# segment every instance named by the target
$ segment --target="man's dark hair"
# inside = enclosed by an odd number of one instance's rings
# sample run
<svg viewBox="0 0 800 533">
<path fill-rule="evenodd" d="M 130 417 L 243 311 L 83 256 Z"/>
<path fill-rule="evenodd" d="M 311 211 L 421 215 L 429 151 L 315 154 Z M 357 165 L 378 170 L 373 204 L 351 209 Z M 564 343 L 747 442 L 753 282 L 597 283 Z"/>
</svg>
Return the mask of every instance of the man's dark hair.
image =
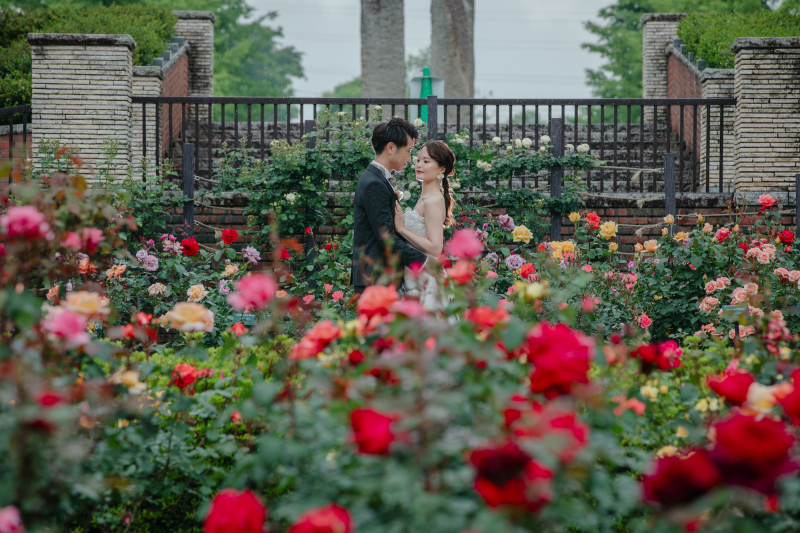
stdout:
<svg viewBox="0 0 800 533">
<path fill-rule="evenodd" d="M 392 142 L 399 148 L 405 147 L 408 142 L 408 136 L 414 141 L 419 140 L 419 131 L 414 125 L 406 120 L 399 118 L 393 118 L 388 121 L 380 123 L 374 127 L 371 142 L 376 155 L 381 154 L 387 145 Z"/>
</svg>

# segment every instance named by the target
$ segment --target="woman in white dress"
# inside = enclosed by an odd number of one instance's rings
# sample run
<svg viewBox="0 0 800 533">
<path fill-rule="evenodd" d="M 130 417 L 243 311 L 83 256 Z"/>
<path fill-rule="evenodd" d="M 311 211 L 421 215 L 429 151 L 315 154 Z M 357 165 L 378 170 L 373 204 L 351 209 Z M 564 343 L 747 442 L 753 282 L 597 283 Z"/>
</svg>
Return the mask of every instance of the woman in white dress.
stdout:
<svg viewBox="0 0 800 533">
<path fill-rule="evenodd" d="M 403 213 L 400 206 L 396 203 L 395 226 L 396 232 L 414 247 L 427 255 L 430 261 L 437 261 L 443 250 L 444 244 L 443 229 L 453 224 L 453 193 L 447 179 L 454 174 L 455 156 L 446 143 L 439 141 L 427 141 L 419 151 L 415 167 L 416 179 L 421 182 L 421 193 L 418 201 L 413 210 Z M 425 270 L 415 273 L 406 267 L 404 282 L 407 295 L 418 298 L 424 307 L 430 311 L 443 310 L 447 304 L 447 300 L 440 290 L 440 282 Z"/>
</svg>

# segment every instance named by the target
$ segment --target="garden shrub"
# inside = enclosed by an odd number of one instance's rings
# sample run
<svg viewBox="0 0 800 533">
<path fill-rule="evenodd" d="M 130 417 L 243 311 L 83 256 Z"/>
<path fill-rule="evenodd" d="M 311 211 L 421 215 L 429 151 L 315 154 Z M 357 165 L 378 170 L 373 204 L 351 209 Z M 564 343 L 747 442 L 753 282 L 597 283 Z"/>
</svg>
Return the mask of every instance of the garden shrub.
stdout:
<svg viewBox="0 0 800 533">
<path fill-rule="evenodd" d="M 732 13 L 728 12 L 710 13 L 693 13 L 679 22 L 678 34 L 689 51 L 694 53 L 696 58 L 705 60 L 709 68 L 733 69 L 735 56 L 730 50 L 734 40 L 741 37 L 794 37 L 800 34 L 800 15 L 791 13 L 787 10 L 770 11 L 763 10 L 749 13 Z"/>
</svg>

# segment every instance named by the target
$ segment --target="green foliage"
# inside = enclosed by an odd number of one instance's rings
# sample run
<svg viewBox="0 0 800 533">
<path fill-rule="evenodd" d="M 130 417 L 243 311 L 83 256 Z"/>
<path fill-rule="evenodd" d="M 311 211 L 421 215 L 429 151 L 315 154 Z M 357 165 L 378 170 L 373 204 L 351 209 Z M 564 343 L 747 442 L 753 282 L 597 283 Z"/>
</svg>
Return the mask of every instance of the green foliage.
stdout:
<svg viewBox="0 0 800 533">
<path fill-rule="evenodd" d="M 800 15 L 793 15 L 787 9 L 775 12 L 737 13 L 694 13 L 679 22 L 678 35 L 683 40 L 689 51 L 694 52 L 697 58 L 706 60 L 709 68 L 733 69 L 735 56 L 731 51 L 731 46 L 737 37 L 787 37 L 800 35 Z"/>
<path fill-rule="evenodd" d="M 362 81 L 360 75 L 352 80 L 338 85 L 331 91 L 324 92 L 322 97 L 329 98 L 357 98 L 361 96 Z"/>
</svg>

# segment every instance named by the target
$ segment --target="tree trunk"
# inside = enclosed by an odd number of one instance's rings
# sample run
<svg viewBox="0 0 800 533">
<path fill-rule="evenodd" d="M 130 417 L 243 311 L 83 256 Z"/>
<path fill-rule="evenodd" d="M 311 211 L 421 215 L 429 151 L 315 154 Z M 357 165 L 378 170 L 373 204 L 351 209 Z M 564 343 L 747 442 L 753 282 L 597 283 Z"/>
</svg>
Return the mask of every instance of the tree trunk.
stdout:
<svg viewBox="0 0 800 533">
<path fill-rule="evenodd" d="M 474 98 L 474 14 L 475 0 L 431 0 L 431 11 L 432 32 L 431 41 L 431 74 L 445 80 L 445 98 Z M 455 120 L 455 111 L 448 110 L 448 121 Z"/>
<path fill-rule="evenodd" d="M 404 0 L 361 0 L 361 56 L 362 78 L 362 97 L 401 98 L 405 96 L 405 58 L 404 35 Z"/>
</svg>

